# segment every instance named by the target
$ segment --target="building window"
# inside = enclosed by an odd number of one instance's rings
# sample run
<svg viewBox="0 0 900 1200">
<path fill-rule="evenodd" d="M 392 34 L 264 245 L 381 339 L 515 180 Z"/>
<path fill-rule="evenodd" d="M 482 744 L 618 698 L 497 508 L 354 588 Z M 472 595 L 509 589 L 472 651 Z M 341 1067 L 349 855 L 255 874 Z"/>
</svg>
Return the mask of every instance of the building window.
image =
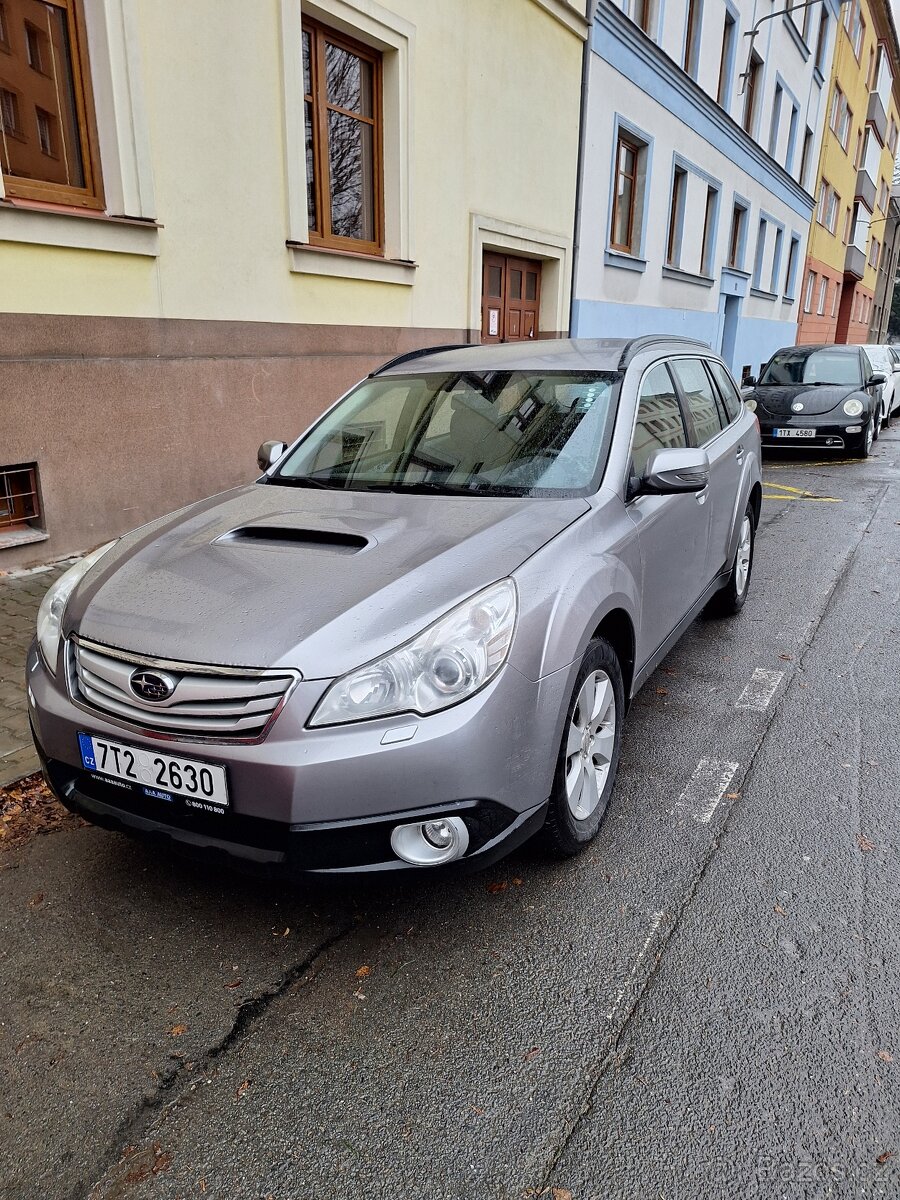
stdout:
<svg viewBox="0 0 900 1200">
<path fill-rule="evenodd" d="M 833 293 L 831 316 L 834 319 L 837 315 L 839 302 L 842 289 L 841 283 L 837 281 Z"/>
<path fill-rule="evenodd" d="M 737 30 L 736 20 L 732 13 L 727 10 L 725 11 L 717 91 L 717 102 L 723 107 L 728 109 L 729 105 L 732 75 L 736 44 Z"/>
<path fill-rule="evenodd" d="M 783 89 L 781 84 L 776 83 L 772 108 L 768 147 L 768 153 L 774 158 L 776 154 L 779 130 L 783 95 Z"/>
<path fill-rule="evenodd" d="M 614 190 L 610 244 L 612 249 L 635 255 L 640 233 L 637 211 L 638 172 L 640 158 L 643 148 L 627 135 L 619 133 L 617 141 Z"/>
<path fill-rule="evenodd" d="M 646 33 L 652 36 L 655 13 L 655 0 L 623 0 L 621 7 L 624 13 Z"/>
<path fill-rule="evenodd" d="M 7 196 L 101 209 L 103 201 L 82 0 L 55 0 L 33 5 L 34 21 L 24 21 L 19 39 L 13 36 L 7 45 L 13 62 L 6 69 L 17 81 L 16 91 L 6 87 L 0 94 L 0 167 Z M 7 37 L 15 33 L 7 26 Z"/>
<path fill-rule="evenodd" d="M 882 178 L 880 184 L 877 202 L 879 209 L 883 212 L 887 213 L 888 197 L 888 185 L 886 180 Z"/>
<path fill-rule="evenodd" d="M 821 12 L 816 51 L 815 64 L 820 74 L 824 74 L 828 36 L 828 29 L 829 19 L 824 7 Z"/>
<path fill-rule="evenodd" d="M 873 237 L 871 243 L 868 259 L 869 265 L 876 270 L 878 266 L 881 246 L 879 240 Z"/>
<path fill-rule="evenodd" d="M 310 244 L 381 254 L 383 249 L 382 176 L 381 57 L 371 49 L 304 18 L 302 40 L 308 224 Z"/>
<path fill-rule="evenodd" d="M 767 228 L 767 223 L 766 219 L 761 217 L 759 221 L 758 228 L 757 240 L 752 281 L 752 286 L 757 289 L 761 289 L 761 281 L 766 244 Z"/>
<path fill-rule="evenodd" d="M 807 127 L 805 131 L 801 155 L 801 160 L 799 176 L 799 181 L 802 187 L 807 187 L 807 179 L 811 162 L 811 154 L 814 136 L 812 128 Z"/>
<path fill-rule="evenodd" d="M 29 526 L 33 528 L 38 526 L 41 513 L 37 477 L 37 469 L 35 464 L 0 466 L 0 538 L 6 532 L 26 530 Z"/>
<path fill-rule="evenodd" d="M 850 207 L 848 206 L 845 213 L 845 220 L 844 224 L 843 241 L 844 245 L 849 245 L 851 239 L 852 225 L 852 212 Z"/>
<path fill-rule="evenodd" d="M 792 300 L 795 296 L 796 278 L 799 261 L 800 240 L 798 236 L 792 235 L 789 248 L 785 278 L 784 297 Z"/>
<path fill-rule="evenodd" d="M 841 201 L 840 197 L 826 179 L 821 180 L 817 214 L 817 221 L 833 234 L 836 232 L 837 222 Z"/>
<path fill-rule="evenodd" d="M 829 123 L 831 128 L 845 152 L 848 150 L 852 125 L 853 115 L 842 90 L 839 85 L 835 84 L 830 112 Z"/>
<path fill-rule="evenodd" d="M 754 52 L 751 57 L 745 82 L 745 95 L 742 125 L 746 132 L 752 134 L 755 121 L 757 104 L 757 94 L 759 89 L 762 64 L 761 58 Z"/>
<path fill-rule="evenodd" d="M 809 271 L 807 277 L 804 295 L 804 303 L 803 308 L 805 313 L 810 313 L 811 311 L 813 293 L 817 276 L 814 271 Z"/>
<path fill-rule="evenodd" d="M 826 305 L 828 281 L 827 277 L 823 275 L 820 282 L 817 310 L 817 315 L 824 315 Z"/>
<path fill-rule="evenodd" d="M 714 270 L 715 246 L 719 190 L 712 186 L 707 186 L 703 231 L 701 243 L 701 255 L 700 274 L 707 276 L 712 276 Z"/>
<path fill-rule="evenodd" d="M 887 137 L 887 143 L 891 153 L 892 157 L 896 158 L 898 145 L 898 127 L 892 115 L 890 119 Z"/>
<path fill-rule="evenodd" d="M 779 278 L 783 245 L 783 230 L 776 226 L 772 264 L 770 278 L 769 290 L 773 293 L 777 293 L 779 285 Z"/>
<path fill-rule="evenodd" d="M 6 8 L 5 4 L 0 0 L 0 48 L 9 49 L 9 43 Z"/>
<path fill-rule="evenodd" d="M 744 242 L 744 234 L 747 217 L 747 209 L 743 204 L 735 203 L 733 209 L 731 228 L 730 232 L 728 266 L 737 269 L 742 269 Z"/>
<path fill-rule="evenodd" d="M 861 11 L 861 0 L 850 0 L 845 9 L 844 16 L 844 26 L 850 39 L 856 59 L 860 62 L 865 35 L 866 24 Z"/>
<path fill-rule="evenodd" d="M 683 168 L 676 166 L 674 171 L 670 206 L 666 261 L 669 266 L 678 267 L 680 263 L 682 235 L 684 219 L 684 208 L 687 183 L 687 173 Z"/>
<path fill-rule="evenodd" d="M 683 62 L 683 69 L 692 77 L 696 78 L 699 61 L 702 7 L 702 0 L 687 0 L 687 21 Z"/>
</svg>

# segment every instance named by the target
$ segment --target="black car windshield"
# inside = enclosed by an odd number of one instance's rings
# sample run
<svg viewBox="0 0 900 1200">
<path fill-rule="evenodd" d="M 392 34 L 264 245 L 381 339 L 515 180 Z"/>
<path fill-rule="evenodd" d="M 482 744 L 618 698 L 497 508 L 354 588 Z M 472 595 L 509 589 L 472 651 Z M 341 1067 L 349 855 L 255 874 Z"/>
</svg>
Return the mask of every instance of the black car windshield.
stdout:
<svg viewBox="0 0 900 1200">
<path fill-rule="evenodd" d="M 311 429 L 268 482 L 275 484 L 357 490 L 379 490 L 494 495 L 583 495 L 596 488 L 607 456 L 621 377 L 619 372 L 541 373 L 506 371 L 372 377 L 353 390 Z"/>
<path fill-rule="evenodd" d="M 767 365 L 759 381 L 760 385 L 788 385 L 821 383 L 859 387 L 863 382 L 859 354 L 855 350 L 849 351 L 826 348 L 809 352 L 801 349 L 789 349 L 775 354 Z"/>
</svg>

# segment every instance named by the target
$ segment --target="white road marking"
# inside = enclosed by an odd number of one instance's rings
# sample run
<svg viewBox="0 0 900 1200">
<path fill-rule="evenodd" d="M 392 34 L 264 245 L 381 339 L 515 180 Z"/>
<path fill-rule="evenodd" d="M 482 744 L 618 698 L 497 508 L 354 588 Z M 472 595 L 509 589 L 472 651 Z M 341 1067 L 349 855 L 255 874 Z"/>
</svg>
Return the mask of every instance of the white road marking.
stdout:
<svg viewBox="0 0 900 1200">
<path fill-rule="evenodd" d="M 665 915 L 664 910 L 654 914 L 653 920 L 650 931 L 625 981 L 618 990 L 612 1006 L 607 1015 L 607 1021 L 613 1021 L 626 994 L 632 986 L 644 959 L 659 930 L 660 926 Z"/>
<path fill-rule="evenodd" d="M 702 758 L 699 763 L 685 789 L 676 803 L 676 808 L 686 809 L 696 822 L 709 823 L 717 808 L 723 795 L 739 767 L 738 763 Z"/>
<path fill-rule="evenodd" d="M 769 704 L 776 692 L 784 676 L 784 672 L 756 668 L 750 680 L 736 702 L 736 707 L 758 711 L 763 711 Z"/>
</svg>

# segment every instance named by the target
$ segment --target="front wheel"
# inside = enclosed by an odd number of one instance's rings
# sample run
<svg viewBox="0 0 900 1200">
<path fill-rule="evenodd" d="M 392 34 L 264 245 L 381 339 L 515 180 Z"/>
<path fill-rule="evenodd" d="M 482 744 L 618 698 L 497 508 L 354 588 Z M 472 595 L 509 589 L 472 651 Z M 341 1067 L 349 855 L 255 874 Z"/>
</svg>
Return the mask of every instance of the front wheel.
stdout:
<svg viewBox="0 0 900 1200">
<path fill-rule="evenodd" d="M 747 597 L 752 570 L 755 545 L 755 519 L 753 507 L 748 503 L 741 522 L 738 545 L 730 574 L 726 583 L 712 598 L 707 606 L 707 613 L 716 616 L 736 615 L 743 606 Z"/>
<path fill-rule="evenodd" d="M 862 436 L 860 443 L 852 452 L 854 456 L 863 459 L 869 457 L 874 439 L 874 426 L 875 418 L 873 416 L 868 423 Z"/>
<path fill-rule="evenodd" d="M 597 834 L 614 786 L 619 761 L 625 705 L 623 678 L 619 659 L 611 645 L 602 637 L 589 643 L 577 675 L 567 711 L 545 826 L 541 834 L 546 848 L 557 857 L 570 857 L 580 852 Z"/>
</svg>

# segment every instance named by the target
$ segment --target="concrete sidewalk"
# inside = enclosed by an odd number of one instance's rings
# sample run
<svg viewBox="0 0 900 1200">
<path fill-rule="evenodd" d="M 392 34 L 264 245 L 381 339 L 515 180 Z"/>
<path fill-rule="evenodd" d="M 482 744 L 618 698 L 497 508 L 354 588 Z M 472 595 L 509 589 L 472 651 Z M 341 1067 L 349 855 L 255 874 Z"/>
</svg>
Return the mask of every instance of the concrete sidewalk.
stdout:
<svg viewBox="0 0 900 1200">
<path fill-rule="evenodd" d="M 51 583 L 71 565 L 71 560 L 17 575 L 0 575 L 0 787 L 40 768 L 28 728 L 24 674 L 25 655 L 34 633 L 39 604 Z"/>
</svg>

